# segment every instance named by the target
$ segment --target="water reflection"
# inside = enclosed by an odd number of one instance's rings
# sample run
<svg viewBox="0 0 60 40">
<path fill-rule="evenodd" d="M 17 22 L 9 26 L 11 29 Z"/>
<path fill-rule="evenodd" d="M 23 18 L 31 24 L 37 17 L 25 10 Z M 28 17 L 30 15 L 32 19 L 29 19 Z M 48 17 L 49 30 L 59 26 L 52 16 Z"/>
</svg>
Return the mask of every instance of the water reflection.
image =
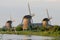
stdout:
<svg viewBox="0 0 60 40">
<path fill-rule="evenodd" d="M 25 37 L 21 40 L 32 40 L 31 37 L 31 35 L 28 35 L 24 36 Z"/>
<path fill-rule="evenodd" d="M 25 35 L 15 35 L 11 34 L 13 35 L 6 34 L 2 34 L 4 35 L 0 34 L 0 40 L 50 40 L 54 38 L 50 37 L 47 37 L 37 36 Z"/>
<path fill-rule="evenodd" d="M 0 40 L 32 40 L 30 37 L 32 36 L 28 36 L 24 35 L 26 36 L 22 35 L 14 35 L 4 34 L 0 34 Z"/>
<path fill-rule="evenodd" d="M 21 39 L 24 40 L 33 40 L 31 39 Z"/>
</svg>

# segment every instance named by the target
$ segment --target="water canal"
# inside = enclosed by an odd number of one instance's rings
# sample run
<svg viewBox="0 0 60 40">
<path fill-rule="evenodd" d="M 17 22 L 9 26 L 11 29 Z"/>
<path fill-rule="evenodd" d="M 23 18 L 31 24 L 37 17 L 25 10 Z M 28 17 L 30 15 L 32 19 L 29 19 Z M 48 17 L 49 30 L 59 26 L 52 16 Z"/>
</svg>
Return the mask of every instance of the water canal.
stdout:
<svg viewBox="0 0 60 40">
<path fill-rule="evenodd" d="M 8 34 L 0 34 L 0 40 L 50 40 L 55 39 L 53 37 L 49 37 L 43 36 L 37 36 L 31 35 L 33 36 L 29 35 L 20 35 Z"/>
</svg>

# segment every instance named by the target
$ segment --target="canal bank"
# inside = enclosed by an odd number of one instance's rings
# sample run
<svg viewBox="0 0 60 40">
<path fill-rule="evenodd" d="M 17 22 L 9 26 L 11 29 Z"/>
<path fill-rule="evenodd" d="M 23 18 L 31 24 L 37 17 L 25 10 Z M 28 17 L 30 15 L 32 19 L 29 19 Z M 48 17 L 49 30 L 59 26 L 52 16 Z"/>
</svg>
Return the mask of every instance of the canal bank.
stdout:
<svg viewBox="0 0 60 40">
<path fill-rule="evenodd" d="M 12 34 L 23 35 L 34 35 L 41 36 L 45 36 L 56 37 L 60 37 L 60 32 L 55 32 L 49 31 L 51 32 L 47 31 L 41 32 L 43 31 L 38 32 L 28 31 L 15 31 L 17 32 L 11 31 L 0 31 L 0 34 Z"/>
</svg>

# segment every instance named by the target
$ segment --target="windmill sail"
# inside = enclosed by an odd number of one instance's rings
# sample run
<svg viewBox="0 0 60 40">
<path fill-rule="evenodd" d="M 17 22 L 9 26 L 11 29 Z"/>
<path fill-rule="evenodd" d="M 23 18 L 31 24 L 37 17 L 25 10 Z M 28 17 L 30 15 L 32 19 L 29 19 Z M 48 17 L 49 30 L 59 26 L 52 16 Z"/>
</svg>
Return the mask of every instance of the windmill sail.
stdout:
<svg viewBox="0 0 60 40">
<path fill-rule="evenodd" d="M 49 18 L 49 24 L 51 24 L 50 18 L 51 19 L 48 12 L 48 9 L 46 9 L 48 20 Z"/>
<path fill-rule="evenodd" d="M 49 16 L 48 9 L 46 9 L 48 20 L 50 17 Z"/>
<path fill-rule="evenodd" d="M 46 9 L 48 19 L 52 19 L 53 18 L 49 16 L 48 9 Z"/>
<path fill-rule="evenodd" d="M 34 15 L 31 14 L 31 11 L 30 6 L 28 1 L 28 7 L 29 15 L 33 17 Z M 33 19 L 30 21 L 33 22 Z"/>
<path fill-rule="evenodd" d="M 31 15 L 31 12 L 29 2 L 28 5 L 29 15 Z"/>
<path fill-rule="evenodd" d="M 12 17 L 10 13 L 10 20 L 12 20 Z"/>
</svg>

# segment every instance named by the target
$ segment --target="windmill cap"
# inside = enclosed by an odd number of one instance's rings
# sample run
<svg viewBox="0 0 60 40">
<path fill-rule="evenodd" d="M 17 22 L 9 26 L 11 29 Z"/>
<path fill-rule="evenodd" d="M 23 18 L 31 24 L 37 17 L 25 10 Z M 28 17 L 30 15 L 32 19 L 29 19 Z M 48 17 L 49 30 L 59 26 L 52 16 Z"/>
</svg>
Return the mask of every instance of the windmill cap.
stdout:
<svg viewBox="0 0 60 40">
<path fill-rule="evenodd" d="M 32 16 L 30 15 L 25 15 L 24 18 L 32 18 Z"/>
<path fill-rule="evenodd" d="M 43 21 L 49 21 L 49 19 L 48 18 L 44 18 Z"/>
<path fill-rule="evenodd" d="M 12 21 L 10 20 L 8 21 L 6 22 L 8 23 L 12 23 Z"/>
</svg>

